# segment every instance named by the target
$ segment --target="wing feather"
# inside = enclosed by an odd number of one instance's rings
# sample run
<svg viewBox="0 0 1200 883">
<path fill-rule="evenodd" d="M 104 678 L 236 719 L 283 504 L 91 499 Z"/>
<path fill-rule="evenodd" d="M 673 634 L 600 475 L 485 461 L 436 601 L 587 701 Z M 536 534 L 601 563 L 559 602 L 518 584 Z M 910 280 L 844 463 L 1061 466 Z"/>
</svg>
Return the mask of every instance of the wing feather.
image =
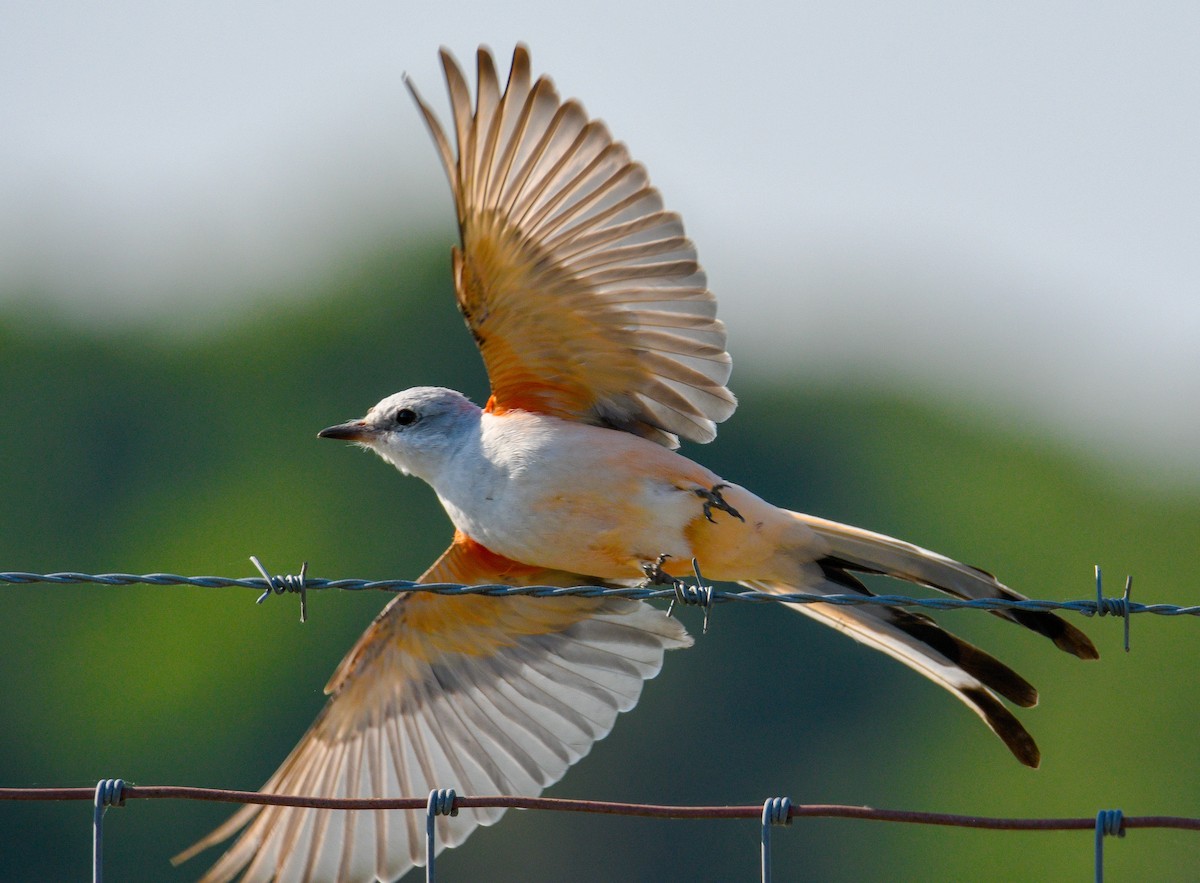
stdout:
<svg viewBox="0 0 1200 883">
<path fill-rule="evenodd" d="M 610 598 L 491 598 L 423 594 L 403 596 L 391 602 L 330 679 L 331 698 L 311 729 L 262 790 L 269 792 L 341 797 L 426 796 L 432 788 L 451 787 L 469 794 L 538 794 L 609 732 L 618 713 L 634 706 L 645 681 L 659 672 L 665 650 L 691 643 L 681 626 L 644 603 Z M 180 860 L 245 830 L 203 879 L 248 881 L 393 880 L 425 861 L 423 811 L 353 811 L 247 806 L 181 856 Z M 576 585 L 596 582 L 586 576 L 543 570 L 507 561 L 459 534 L 449 550 L 421 579 L 426 582 Z M 439 849 L 459 844 L 476 826 L 492 824 L 504 814 L 502 809 L 463 809 L 456 818 L 438 818 Z"/>
<path fill-rule="evenodd" d="M 613 243 L 626 242 L 635 243 L 644 239 L 638 234 L 646 233 L 657 236 L 683 236 L 683 227 L 677 216 L 670 212 L 660 211 L 619 221 L 610 221 L 621 216 L 629 207 L 631 200 L 641 199 L 643 194 L 639 192 L 610 205 L 600 213 L 560 232 L 546 243 L 547 248 L 559 253 L 564 259 L 576 258 L 594 249 L 600 249 Z M 606 224 L 597 229 L 596 223 Z"/>
<path fill-rule="evenodd" d="M 737 403 L 726 386 L 731 368 L 724 327 L 715 317 L 715 302 L 679 215 L 665 210 L 645 171 L 599 120 L 591 120 L 577 100 L 562 101 L 547 76 L 532 81 L 528 50 L 518 45 L 503 92 L 491 53 L 482 47 L 477 54 L 477 88 L 473 107 L 466 76 L 446 49 L 441 54 L 450 103 L 456 152 L 433 111 L 408 84 L 437 145 L 455 199 L 462 246 L 455 254 L 455 283 L 459 307 L 482 353 L 491 381 L 493 410 L 525 409 L 628 431 L 674 447 L 680 437 L 703 442 L 714 438 L 717 424 L 731 415 Z M 648 331 L 648 327 L 670 331 L 672 340 Z"/>
</svg>

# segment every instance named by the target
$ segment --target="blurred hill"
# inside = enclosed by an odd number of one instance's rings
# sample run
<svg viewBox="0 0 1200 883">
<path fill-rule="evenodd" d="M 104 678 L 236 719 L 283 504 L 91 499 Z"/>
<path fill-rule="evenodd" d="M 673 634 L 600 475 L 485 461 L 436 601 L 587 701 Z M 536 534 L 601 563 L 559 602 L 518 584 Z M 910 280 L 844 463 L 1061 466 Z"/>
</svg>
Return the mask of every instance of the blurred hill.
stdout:
<svg viewBox="0 0 1200 883">
<path fill-rule="evenodd" d="M 316 577 L 414 577 L 446 546 L 451 530 L 431 491 L 379 461 L 314 438 L 317 429 L 360 413 L 387 393 L 416 384 L 451 385 L 482 401 L 487 379 L 452 304 L 444 247 L 420 252 L 379 254 L 336 268 L 300 302 L 247 308 L 237 326 L 203 332 L 130 326 L 84 331 L 29 312 L 0 319 L 0 383 L 7 424 L 0 441 L 0 570 L 253 574 L 246 556 L 257 553 L 274 572 L 295 571 L 305 559 Z M 783 793 L 800 802 L 836 802 L 995 815 L 1088 815 L 1113 806 L 1132 814 L 1200 815 L 1194 682 L 1199 645 L 1196 619 L 1137 618 L 1130 655 L 1120 652 L 1119 621 L 1085 622 L 1104 658 L 1085 665 L 995 618 L 959 611 L 938 618 L 1010 662 L 1042 689 L 1043 706 L 1021 714 L 1043 747 L 1043 769 L 1027 771 L 958 703 L 902 667 L 786 610 L 722 606 L 694 650 L 673 654 L 636 709 L 550 794 L 656 802 L 752 803 Z M 321 707 L 324 679 L 385 599 L 351 593 L 315 593 L 303 628 L 293 598 L 254 606 L 253 594 L 232 589 L 2 587 L 0 785 L 85 785 L 117 775 L 136 783 L 256 788 L 273 770 Z M 988 411 L 951 409 L 914 393 L 906 399 L 860 387 L 813 389 L 800 377 L 743 385 L 734 375 L 742 406 L 715 444 L 688 453 L 777 503 L 897 535 L 987 568 L 1031 597 L 1087 598 L 1093 562 L 1105 565 L 1114 595 L 1124 572 L 1134 573 L 1136 600 L 1194 604 L 1196 580 L 1183 570 L 1200 539 L 1200 499 L 1137 486 Z M 757 856 L 757 824 L 661 822 L 512 813 L 438 862 L 448 880 L 721 880 L 753 878 Z M 1091 868 L 1091 834 L 1008 834 L 817 821 L 796 824 L 774 837 L 777 880 L 906 880 L 1079 879 Z M 173 870 L 166 860 L 228 814 L 227 807 L 138 800 L 107 815 L 106 866 L 111 879 L 182 880 L 198 877 L 202 863 Z M 0 880 L 81 880 L 90 862 L 90 805 L 0 803 Z M 1198 873 L 1194 835 L 1137 831 L 1106 850 L 1113 879 L 1179 880 Z M 697 633 L 701 616 L 684 610 L 684 621 Z"/>
</svg>

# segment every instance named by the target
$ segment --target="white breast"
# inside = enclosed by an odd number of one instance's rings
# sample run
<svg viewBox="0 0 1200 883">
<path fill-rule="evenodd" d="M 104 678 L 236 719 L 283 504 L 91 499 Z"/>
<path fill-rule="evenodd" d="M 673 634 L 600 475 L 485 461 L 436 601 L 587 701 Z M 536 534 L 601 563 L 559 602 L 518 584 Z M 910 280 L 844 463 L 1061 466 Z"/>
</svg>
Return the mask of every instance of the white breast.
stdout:
<svg viewBox="0 0 1200 883">
<path fill-rule="evenodd" d="M 684 459 L 660 446 L 632 435 L 539 415 L 510 412 L 501 417 L 483 414 L 478 434 L 460 447 L 433 484 L 455 526 L 494 552 L 517 561 L 572 572 L 611 577 L 637 578 L 639 562 L 664 553 L 685 559 L 690 554 L 683 527 L 700 511 L 696 497 L 681 488 L 676 466 Z M 657 469 L 640 468 L 650 461 Z"/>
<path fill-rule="evenodd" d="M 435 491 L 456 527 L 494 551 L 517 560 L 530 560 L 520 555 L 541 542 L 538 514 L 545 489 L 559 473 L 554 463 L 573 450 L 573 445 L 556 443 L 555 425 L 563 422 L 533 415 L 510 414 L 501 419 L 485 413 L 479 423 L 479 433 L 459 447 L 434 484 Z"/>
</svg>

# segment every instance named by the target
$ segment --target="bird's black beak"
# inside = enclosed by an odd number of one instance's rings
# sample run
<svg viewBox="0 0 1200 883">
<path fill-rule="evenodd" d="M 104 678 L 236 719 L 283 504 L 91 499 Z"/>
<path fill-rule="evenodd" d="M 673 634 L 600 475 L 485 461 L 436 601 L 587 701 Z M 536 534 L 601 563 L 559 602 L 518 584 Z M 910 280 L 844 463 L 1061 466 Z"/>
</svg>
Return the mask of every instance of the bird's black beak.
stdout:
<svg viewBox="0 0 1200 883">
<path fill-rule="evenodd" d="M 318 438 L 327 438 L 355 442 L 366 442 L 372 440 L 378 433 L 377 429 L 369 425 L 363 420 L 355 420 L 325 428 L 318 433 Z"/>
</svg>

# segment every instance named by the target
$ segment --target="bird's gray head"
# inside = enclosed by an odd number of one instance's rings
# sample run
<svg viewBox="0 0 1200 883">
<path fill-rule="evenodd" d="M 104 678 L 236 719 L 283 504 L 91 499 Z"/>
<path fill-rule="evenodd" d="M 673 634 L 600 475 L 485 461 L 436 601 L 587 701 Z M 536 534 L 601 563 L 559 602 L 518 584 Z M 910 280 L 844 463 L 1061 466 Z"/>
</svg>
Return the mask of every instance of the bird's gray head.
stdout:
<svg viewBox="0 0 1200 883">
<path fill-rule="evenodd" d="M 389 396 L 371 408 L 363 418 L 326 428 L 317 433 L 319 437 L 350 441 L 372 450 L 407 474 L 413 474 L 432 482 L 442 463 L 478 425 L 481 409 L 459 392 L 439 387 L 416 387 Z"/>
</svg>

